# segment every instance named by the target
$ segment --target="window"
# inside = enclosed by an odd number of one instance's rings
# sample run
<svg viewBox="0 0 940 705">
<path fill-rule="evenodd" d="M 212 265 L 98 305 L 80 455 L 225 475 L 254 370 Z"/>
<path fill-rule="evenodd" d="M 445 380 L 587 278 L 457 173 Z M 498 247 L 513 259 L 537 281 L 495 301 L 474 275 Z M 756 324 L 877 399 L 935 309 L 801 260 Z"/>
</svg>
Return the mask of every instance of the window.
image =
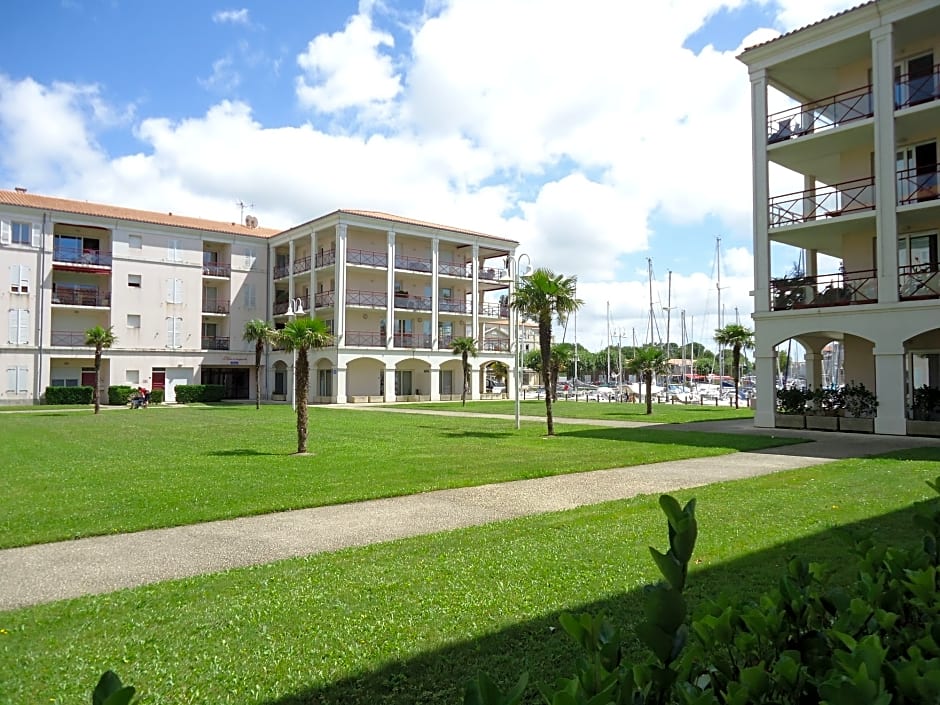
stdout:
<svg viewBox="0 0 940 705">
<path fill-rule="evenodd" d="M 128 384 L 135 386 L 139 385 L 140 379 L 140 374 L 139 370 L 133 369 L 127 369 L 125 375 L 125 379 Z"/>
<path fill-rule="evenodd" d="M 127 314 L 127 328 L 141 328 L 141 314 Z"/>
<path fill-rule="evenodd" d="M 249 270 L 253 269 L 256 259 L 256 249 L 253 247 L 246 247 L 244 253 L 244 267 Z"/>
<path fill-rule="evenodd" d="M 31 241 L 31 227 L 29 223 L 15 222 L 11 223 L 12 239 L 12 244 L 23 244 L 28 245 Z"/>
<path fill-rule="evenodd" d="M 0 244 L 7 245 L 11 244 L 24 245 L 30 245 L 33 247 L 39 247 L 42 243 L 42 236 L 41 227 L 37 224 L 22 222 L 0 221 Z"/>
<path fill-rule="evenodd" d="M 10 265 L 11 278 L 10 291 L 13 293 L 18 293 L 25 294 L 29 292 L 30 274 L 30 267 L 25 265 Z"/>
<path fill-rule="evenodd" d="M 167 294 L 166 301 L 168 303 L 179 304 L 183 303 L 183 281 L 180 279 L 168 278 L 166 281 Z"/>
<path fill-rule="evenodd" d="M 60 378 L 52 377 L 50 386 L 57 387 L 75 387 L 79 386 L 79 378 L 70 378 L 58 377 Z"/>
<path fill-rule="evenodd" d="M 255 284 L 245 284 L 243 289 L 244 305 L 246 309 L 254 309 L 257 305 L 257 300 L 256 296 L 257 292 Z"/>
<path fill-rule="evenodd" d="M 177 349 L 182 347 L 182 325 L 183 319 L 180 317 L 166 317 L 167 327 L 167 340 L 166 347 Z"/>
<path fill-rule="evenodd" d="M 29 392 L 28 385 L 28 368 L 24 367 L 9 367 L 7 370 L 7 393 L 16 394 L 26 394 Z"/>
<path fill-rule="evenodd" d="M 179 240 L 174 239 L 168 241 L 167 250 L 167 259 L 172 262 L 180 262 L 182 259 Z"/>
<path fill-rule="evenodd" d="M 29 344 L 29 339 L 30 318 L 28 309 L 9 309 L 9 331 L 8 342 L 12 344 Z"/>
<path fill-rule="evenodd" d="M 134 250 L 142 250 L 142 236 L 132 234 L 128 236 L 128 243 L 129 249 Z"/>
<path fill-rule="evenodd" d="M 440 297 L 443 299 L 448 299 L 448 300 L 453 298 L 453 289 L 450 287 L 441 287 L 440 290 Z"/>
<path fill-rule="evenodd" d="M 142 284 L 142 275 L 138 274 L 128 274 L 128 286 L 131 287 L 140 288 Z"/>
</svg>

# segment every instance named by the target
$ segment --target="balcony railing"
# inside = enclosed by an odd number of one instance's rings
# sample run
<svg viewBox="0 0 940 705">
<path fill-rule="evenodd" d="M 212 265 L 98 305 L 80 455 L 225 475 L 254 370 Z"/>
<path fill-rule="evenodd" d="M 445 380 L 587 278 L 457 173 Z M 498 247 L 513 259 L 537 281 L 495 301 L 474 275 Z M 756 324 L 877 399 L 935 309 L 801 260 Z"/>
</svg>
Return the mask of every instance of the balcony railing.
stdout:
<svg viewBox="0 0 940 705">
<path fill-rule="evenodd" d="M 378 347 L 385 347 L 385 335 L 379 332 L 365 331 L 351 331 L 347 330 L 345 336 L 345 344 L 351 346 Z"/>
<path fill-rule="evenodd" d="M 394 299 L 394 307 L 397 309 L 402 309 L 418 311 L 432 311 L 432 299 L 428 297 L 409 296 L 400 292 L 396 292 Z"/>
<path fill-rule="evenodd" d="M 835 127 L 857 120 L 873 116 L 872 88 L 869 84 L 851 90 L 775 113 L 768 116 L 768 145 Z"/>
<path fill-rule="evenodd" d="M 377 307 L 386 307 L 388 298 L 386 292 L 347 290 L 346 295 L 346 305 L 353 305 Z"/>
<path fill-rule="evenodd" d="M 206 336 L 202 336 L 202 350 L 230 350 L 230 337 Z"/>
<path fill-rule="evenodd" d="M 355 249 L 347 249 L 346 261 L 351 264 L 386 268 L 388 263 L 388 257 L 387 253 L 361 250 Z"/>
<path fill-rule="evenodd" d="M 52 304 L 104 307 L 110 306 L 110 292 L 100 292 L 97 288 L 78 285 L 75 286 L 63 284 L 57 284 L 52 295 Z"/>
<path fill-rule="evenodd" d="M 902 108 L 920 104 L 935 100 L 940 99 L 940 64 L 936 64 L 929 73 L 914 75 L 908 74 L 902 75 L 895 85 L 895 108 Z"/>
<path fill-rule="evenodd" d="M 918 165 L 914 168 L 903 170 L 897 172 L 898 203 L 902 205 L 933 200 L 938 197 L 938 175 L 940 175 L 940 169 L 937 164 Z"/>
<path fill-rule="evenodd" d="M 899 267 L 899 299 L 904 300 L 916 300 L 940 298 L 940 268 L 936 262 L 931 264 L 922 264 L 908 265 Z"/>
<path fill-rule="evenodd" d="M 106 266 L 110 267 L 112 263 L 112 253 L 91 249 L 80 249 L 68 247 L 54 247 L 53 254 L 53 261 L 57 262 L 98 266 Z"/>
<path fill-rule="evenodd" d="M 202 308 L 202 312 L 205 314 L 219 314 L 221 315 L 230 313 L 230 302 L 226 300 L 210 300 L 206 301 L 203 301 Z"/>
<path fill-rule="evenodd" d="M 817 308 L 858 304 L 876 303 L 878 299 L 877 284 L 877 274 L 875 270 L 860 270 L 851 272 L 845 272 L 771 280 L 771 306 L 773 311 L 807 308 Z"/>
<path fill-rule="evenodd" d="M 61 331 L 51 330 L 51 345 L 56 346 L 82 346 L 85 344 L 86 336 L 84 332 L 80 331 Z"/>
<path fill-rule="evenodd" d="M 290 274 L 290 264 L 285 264 L 283 265 L 279 265 L 274 267 L 273 272 L 273 278 L 278 279 L 286 277 Z"/>
<path fill-rule="evenodd" d="M 451 347 L 454 339 L 457 337 L 452 334 L 448 335 L 440 335 L 438 343 L 439 349 L 447 349 Z"/>
<path fill-rule="evenodd" d="M 869 210 L 874 210 L 874 177 L 868 177 L 818 188 L 772 197 L 769 206 L 769 223 L 771 227 L 776 227 L 828 217 L 836 217 L 845 213 Z"/>
<path fill-rule="evenodd" d="M 442 299 L 439 302 L 439 311 L 447 313 L 468 314 L 472 314 L 472 306 L 471 302 Z"/>
<path fill-rule="evenodd" d="M 227 278 L 231 276 L 231 265 L 215 262 L 203 263 L 203 276 L 222 277 Z"/>
<path fill-rule="evenodd" d="M 311 263 L 311 258 L 308 256 L 295 260 L 293 271 L 294 274 L 302 274 L 310 271 Z"/>
<path fill-rule="evenodd" d="M 482 348 L 483 351 L 498 352 L 510 352 L 510 342 L 508 339 L 494 338 L 484 338 Z"/>
<path fill-rule="evenodd" d="M 318 268 L 335 264 L 335 250 L 329 250 L 317 254 L 315 260 L 315 266 Z"/>
<path fill-rule="evenodd" d="M 509 309 L 507 305 L 503 304 L 488 302 L 483 302 L 480 307 L 480 314 L 485 316 L 503 318 L 508 318 Z"/>
<path fill-rule="evenodd" d="M 490 281 L 501 281 L 509 278 L 509 272 L 507 269 L 499 268 L 482 268 L 479 272 L 479 279 Z"/>
<path fill-rule="evenodd" d="M 431 348 L 432 336 L 429 334 L 417 333 L 396 333 L 394 336 L 394 343 L 395 347 L 404 348 Z"/>
<path fill-rule="evenodd" d="M 335 304 L 335 296 L 333 291 L 316 292 L 314 299 L 316 308 L 331 307 Z"/>
<path fill-rule="evenodd" d="M 430 273 L 432 269 L 431 265 L 432 263 L 430 259 L 414 257 L 402 255 L 395 255 L 395 268 L 405 270 L 419 272 L 426 272 Z"/>
<path fill-rule="evenodd" d="M 439 263 L 438 268 L 439 273 L 450 276 L 469 278 L 472 274 L 469 267 L 465 264 L 443 263 Z"/>
</svg>

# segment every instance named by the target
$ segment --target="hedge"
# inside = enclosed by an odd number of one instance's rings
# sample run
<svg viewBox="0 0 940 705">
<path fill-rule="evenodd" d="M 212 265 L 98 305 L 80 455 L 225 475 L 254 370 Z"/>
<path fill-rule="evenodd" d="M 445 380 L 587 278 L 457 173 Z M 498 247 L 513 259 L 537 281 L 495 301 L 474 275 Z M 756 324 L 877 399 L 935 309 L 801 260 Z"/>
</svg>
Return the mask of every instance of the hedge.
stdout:
<svg viewBox="0 0 940 705">
<path fill-rule="evenodd" d="M 126 405 L 135 389 L 127 385 L 116 385 L 108 387 L 108 404 L 110 405 L 119 406 Z"/>
<path fill-rule="evenodd" d="M 175 389 L 176 399 L 177 403 L 212 402 L 217 402 L 223 400 L 225 389 L 223 385 L 194 385 L 177 385 Z"/>
<path fill-rule="evenodd" d="M 57 387 L 48 386 L 45 391 L 45 403 L 51 405 L 66 405 L 91 404 L 93 397 L 93 386 Z"/>
</svg>

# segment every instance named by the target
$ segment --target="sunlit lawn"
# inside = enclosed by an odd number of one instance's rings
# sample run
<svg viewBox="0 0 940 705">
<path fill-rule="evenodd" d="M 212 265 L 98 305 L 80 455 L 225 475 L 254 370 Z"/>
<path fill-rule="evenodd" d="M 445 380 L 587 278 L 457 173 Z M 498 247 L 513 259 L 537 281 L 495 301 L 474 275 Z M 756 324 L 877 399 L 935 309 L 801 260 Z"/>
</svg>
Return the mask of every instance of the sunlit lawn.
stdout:
<svg viewBox="0 0 940 705">
<path fill-rule="evenodd" d="M 517 432 L 511 419 L 436 417 L 311 407 L 310 412 L 310 456 L 297 456 L 294 413 L 286 406 L 267 406 L 258 411 L 248 405 L 214 407 L 109 411 L 96 416 L 88 412 L 57 412 L 4 415 L 0 452 L 4 467 L 3 510 L 0 514 L 0 547 L 192 523 L 223 518 L 481 484 L 757 449 L 787 443 L 779 438 L 701 433 L 693 430 L 601 429 L 573 425 L 560 428 L 558 437 L 546 440 L 542 423 L 527 423 Z"/>
<path fill-rule="evenodd" d="M 0 614 L 0 703 L 86 703 L 100 672 L 111 667 L 143 694 L 141 704 L 336 705 L 354 703 L 460 703 L 464 681 L 483 669 L 505 687 L 526 669 L 536 685 L 570 672 L 575 651 L 558 627 L 558 612 L 586 607 L 606 613 L 629 634 L 643 606 L 638 587 L 655 577 L 646 545 L 666 548 L 666 526 L 653 497 L 643 497 L 578 509 L 172 582 Z M 777 583 L 783 563 L 792 555 L 844 567 L 848 550 L 837 528 L 849 526 L 882 539 L 910 546 L 919 535 L 911 521 L 910 504 L 933 495 L 923 482 L 940 474 L 940 452 L 932 449 L 899 454 L 893 459 L 853 460 L 680 492 L 679 500 L 698 497 L 700 531 L 688 593 L 692 609 L 706 595 L 753 596 Z M 314 414 L 320 429 L 351 420 L 327 421 L 324 414 Z M 271 485 L 280 482 L 285 471 L 281 465 L 267 477 Z M 226 427 L 222 420 L 208 421 L 215 412 L 204 412 L 206 427 Z M 199 415 L 180 412 L 179 419 L 195 426 Z M 247 433 L 237 447 L 256 447 Z M 380 416 L 358 414 L 358 426 Z M 542 702 L 534 688 L 527 703 Z M 223 413 L 232 424 L 243 415 Z M 112 507 L 120 504 L 120 493 L 109 498 Z M 131 436 L 145 427 L 129 425 Z M 459 433 L 445 424 L 444 434 Z M 272 448 L 287 441 L 279 435 Z"/>
</svg>

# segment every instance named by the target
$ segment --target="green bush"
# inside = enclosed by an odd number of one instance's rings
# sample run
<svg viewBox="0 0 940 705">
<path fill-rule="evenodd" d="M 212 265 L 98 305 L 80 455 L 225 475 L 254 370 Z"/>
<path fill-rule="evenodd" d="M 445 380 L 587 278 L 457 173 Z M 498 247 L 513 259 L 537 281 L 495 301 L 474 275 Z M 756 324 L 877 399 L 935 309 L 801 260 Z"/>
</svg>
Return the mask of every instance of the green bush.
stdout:
<svg viewBox="0 0 940 705">
<path fill-rule="evenodd" d="M 50 386 L 45 389 L 45 403 L 51 405 L 70 405 L 91 404 L 93 397 L 93 386 L 55 387 Z"/>
<path fill-rule="evenodd" d="M 912 418 L 919 420 L 935 420 L 940 414 L 940 389 L 925 384 L 914 390 L 912 397 Z"/>
<path fill-rule="evenodd" d="M 940 512 L 935 501 L 915 511 L 914 523 L 926 532 L 922 546 L 912 552 L 879 545 L 866 536 L 857 541 L 845 558 L 855 557 L 856 579 L 847 585 L 834 584 L 831 571 L 824 565 L 791 558 L 777 589 L 763 595 L 756 604 L 723 598 L 703 603 L 688 625 L 682 592 L 695 538 L 694 502 L 681 510 L 672 498 L 664 495 L 660 502 L 669 520 L 670 553 L 650 550 L 667 583 L 646 588 L 646 620 L 637 626 L 637 635 L 653 654 L 633 664 L 623 657 L 624 645 L 617 630 L 601 617 L 561 615 L 561 624 L 584 651 L 572 678 L 560 678 L 554 688 L 541 688 L 548 705 L 618 705 L 622 704 L 697 705 L 748 705 L 752 703 L 854 705 L 909 705 L 940 702 Z M 465 705 L 509 705 L 523 701 L 526 674 L 506 695 L 484 674 L 467 685 Z M 927 484 L 940 495 L 940 478 Z"/>
<path fill-rule="evenodd" d="M 127 385 L 117 385 L 108 387 L 108 405 L 119 406 L 126 405 L 135 389 Z"/>
<path fill-rule="evenodd" d="M 792 388 L 779 389 L 776 391 L 777 407 L 779 412 L 783 414 L 793 414 L 797 415 L 805 413 L 807 404 L 812 397 L 812 393 L 807 390 Z"/>
<path fill-rule="evenodd" d="M 176 391 L 176 401 L 179 403 L 210 402 L 217 402 L 223 399 L 225 390 L 223 385 L 177 385 L 175 389 Z"/>
<path fill-rule="evenodd" d="M 164 389 L 155 389 L 151 391 L 150 404 L 158 404 L 163 403 L 164 399 Z"/>
</svg>

